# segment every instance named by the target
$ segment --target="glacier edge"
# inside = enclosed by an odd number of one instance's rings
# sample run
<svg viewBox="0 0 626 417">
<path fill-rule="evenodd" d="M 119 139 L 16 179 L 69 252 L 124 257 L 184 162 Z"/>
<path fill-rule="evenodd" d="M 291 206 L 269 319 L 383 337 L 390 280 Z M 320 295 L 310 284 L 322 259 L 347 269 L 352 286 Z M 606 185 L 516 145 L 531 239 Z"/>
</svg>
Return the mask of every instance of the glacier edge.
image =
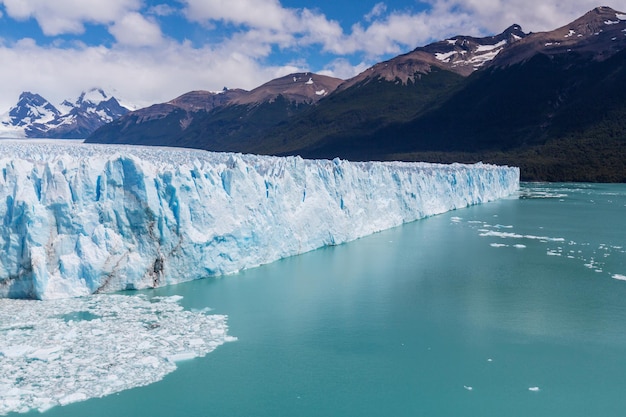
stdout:
<svg viewBox="0 0 626 417">
<path fill-rule="evenodd" d="M 210 152 L 191 150 L 98 145 L 26 144 L 0 144 L 0 243 L 3 255 L 0 261 L 0 297 L 49 299 L 166 285 L 203 277 L 228 274 L 322 247 L 346 242 L 417 219 L 501 198 L 516 192 L 519 186 L 519 168 L 481 164 L 468 165 L 389 162 L 351 162 L 340 160 L 305 160 L 299 157 L 274 157 Z"/>
</svg>

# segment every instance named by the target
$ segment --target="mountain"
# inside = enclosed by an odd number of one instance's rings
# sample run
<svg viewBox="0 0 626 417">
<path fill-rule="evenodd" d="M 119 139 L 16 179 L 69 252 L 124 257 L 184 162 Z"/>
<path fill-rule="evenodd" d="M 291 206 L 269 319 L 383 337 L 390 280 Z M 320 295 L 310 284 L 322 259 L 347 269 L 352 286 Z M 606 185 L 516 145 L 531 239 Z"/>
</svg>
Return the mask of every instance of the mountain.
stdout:
<svg viewBox="0 0 626 417">
<path fill-rule="evenodd" d="M 586 58 L 596 61 L 603 61 L 626 47 L 626 38 L 624 29 L 626 24 L 626 14 L 617 11 L 609 7 L 597 7 L 574 21 L 556 30 L 531 34 L 522 41 L 502 51 L 491 64 L 496 67 L 508 66 L 526 61 L 536 55 L 541 54 L 552 57 L 574 53 Z"/>
<path fill-rule="evenodd" d="M 460 35 L 427 45 L 373 66 L 355 77 L 328 89 L 321 100 L 298 103 L 286 91 L 290 78 L 275 80 L 259 88 L 269 94 L 264 98 L 251 99 L 253 92 L 244 92 L 194 116 L 187 124 L 181 125 L 182 115 L 172 123 L 172 134 L 166 133 L 167 124 L 130 123 L 129 116 L 99 129 L 87 141 L 100 142 L 138 143 L 194 147 L 212 150 L 324 158 L 339 157 L 354 160 L 421 160 L 429 162 L 492 162 L 520 166 L 523 180 L 582 181 L 626 181 L 626 14 L 607 7 L 597 7 L 564 27 L 551 31 L 525 34 L 519 25 L 514 24 L 498 35 L 481 38 Z M 308 79 L 300 74 L 293 81 Z"/>
<path fill-rule="evenodd" d="M 23 92 L 20 96 L 16 105 L 0 118 L 0 135 L 12 137 L 47 138 L 85 138 L 99 127 L 114 120 L 127 113 L 129 109 L 121 105 L 117 99 L 109 96 L 101 89 L 93 89 L 81 94 L 76 101 L 72 102 L 65 100 L 57 108 L 40 95 L 29 92 Z"/>
<path fill-rule="evenodd" d="M 513 45 L 527 36 L 518 25 L 512 25 L 499 35 L 480 38 L 459 35 L 448 39 L 417 48 L 410 52 L 377 64 L 342 84 L 320 105 L 292 119 L 290 123 L 270 131 L 256 142 L 256 146 L 245 150 L 251 152 L 277 154 L 300 154 L 304 156 L 327 157 L 340 156 L 349 158 L 357 155 L 342 149 L 348 145 L 362 158 L 381 158 L 379 146 L 375 144 L 373 150 L 362 146 L 361 139 L 370 137 L 372 133 L 396 124 L 409 122 L 439 104 L 464 85 L 465 79 L 471 74 L 486 66 L 503 50 Z"/>
<path fill-rule="evenodd" d="M 210 103 L 209 107 L 181 108 L 178 102 L 186 100 L 187 94 L 169 102 L 132 112 L 111 124 L 102 127 L 88 138 L 86 142 L 103 143 L 127 143 L 151 145 L 194 147 L 220 151 L 233 151 L 271 153 L 276 147 L 267 140 L 259 141 L 259 137 L 277 128 L 288 126 L 290 139 L 280 138 L 289 148 L 280 148 L 281 153 L 295 152 L 322 134 L 348 132 L 366 133 L 394 122 L 407 121 L 443 92 L 458 84 L 467 75 L 491 60 L 504 46 L 526 36 L 518 25 L 513 25 L 500 35 L 481 38 L 461 36 L 435 43 L 376 65 L 358 76 L 346 81 L 311 73 L 297 73 L 273 80 L 251 91 L 229 90 L 217 93 L 191 92 L 205 103 Z M 316 106 L 323 98 L 324 106 Z"/>
<path fill-rule="evenodd" d="M 40 95 L 29 92 L 23 92 L 20 96 L 17 104 L 0 118 L 0 135 L 12 137 L 26 137 L 25 130 L 30 126 L 35 123 L 45 124 L 59 117 L 61 114 L 59 110 Z"/>
<path fill-rule="evenodd" d="M 335 90 L 343 80 L 311 73 L 295 73 L 273 80 L 250 91 L 238 89 L 225 89 L 219 92 L 196 91 L 185 94 L 166 103 L 158 104 L 129 113 L 114 122 L 100 128 L 89 137 L 87 141 L 97 143 L 128 143 L 148 145 L 176 146 L 206 148 L 216 150 L 244 149 L 263 131 L 284 122 L 292 116 L 309 108 Z"/>
<path fill-rule="evenodd" d="M 496 55 L 466 76 L 451 83 L 433 86 L 435 77 L 451 79 L 453 73 L 460 74 L 452 66 L 457 53 L 449 55 L 433 48 L 451 40 L 433 44 L 373 67 L 357 77 L 363 80 L 356 84 L 351 80 L 316 108 L 259 139 L 259 145 L 249 151 L 281 155 L 298 154 L 306 157 L 325 158 L 340 157 L 355 160 L 419 160 L 431 162 L 493 162 L 520 166 L 523 180 L 580 181 L 626 181 L 626 14 L 600 6 L 571 23 L 553 31 L 522 35 L 514 32 Z M 425 68 L 419 75 L 419 83 L 408 80 L 404 89 L 399 88 L 403 80 L 399 77 L 393 82 L 378 70 L 406 60 L 406 56 L 430 50 L 450 66 L 446 68 L 424 58 Z M 381 114 L 391 114 L 407 107 L 401 95 L 420 83 L 434 88 L 417 90 L 412 100 L 424 99 L 421 107 L 412 109 L 413 113 L 389 123 L 375 123 L 374 110 Z M 366 98 L 377 105 L 364 106 L 370 113 L 366 119 L 355 122 L 350 117 Z M 396 99 L 378 100 L 386 94 L 390 94 Z M 361 101 L 351 102 L 349 97 L 362 96 Z"/>
</svg>

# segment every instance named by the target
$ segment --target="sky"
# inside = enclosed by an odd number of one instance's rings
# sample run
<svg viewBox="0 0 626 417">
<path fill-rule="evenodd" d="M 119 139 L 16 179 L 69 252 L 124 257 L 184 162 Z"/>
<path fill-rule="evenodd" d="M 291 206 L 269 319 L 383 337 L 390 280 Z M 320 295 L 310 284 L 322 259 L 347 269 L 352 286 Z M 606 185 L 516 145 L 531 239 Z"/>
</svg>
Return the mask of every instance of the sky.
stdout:
<svg viewBox="0 0 626 417">
<path fill-rule="evenodd" d="M 55 105 L 66 99 L 75 100 L 82 91 L 97 87 L 137 107 L 168 101 L 188 91 L 197 90 L 219 91 L 225 87 L 252 89 L 272 79 L 295 72 L 309 71 L 345 79 L 350 78 L 374 64 L 431 42 L 459 35 L 485 36 L 499 33 L 512 24 L 519 24 L 525 32 L 551 30 L 566 24 L 597 6 L 605 5 L 626 12 L 626 0 L 613 0 L 612 4 L 600 4 L 595 0 L 387 0 L 165 0 L 0 0 L 0 115 L 16 104 L 22 90 L 38 93 Z"/>
</svg>

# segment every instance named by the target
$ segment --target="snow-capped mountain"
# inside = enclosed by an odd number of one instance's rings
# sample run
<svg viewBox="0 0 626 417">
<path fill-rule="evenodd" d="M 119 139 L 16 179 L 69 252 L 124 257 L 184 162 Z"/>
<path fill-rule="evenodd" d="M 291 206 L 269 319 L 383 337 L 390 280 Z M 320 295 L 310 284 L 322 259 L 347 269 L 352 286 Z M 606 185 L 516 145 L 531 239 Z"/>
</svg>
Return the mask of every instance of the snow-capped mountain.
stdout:
<svg viewBox="0 0 626 417">
<path fill-rule="evenodd" d="M 551 31 L 533 33 L 502 51 L 489 65 L 496 67 L 505 67 L 524 62 L 536 55 L 541 54 L 553 58 L 559 56 L 578 54 L 583 58 L 598 62 L 606 60 L 626 48 L 626 14 L 605 6 L 595 8 L 579 18 L 566 25 Z"/>
<path fill-rule="evenodd" d="M 431 72 L 434 67 L 464 76 L 468 76 L 475 71 L 487 65 L 502 51 L 527 36 L 519 25 L 514 24 L 498 35 L 484 37 L 480 38 L 460 35 L 447 39 L 416 48 L 412 51 L 398 56 L 386 61 L 378 63 L 339 86 L 338 91 L 346 90 L 356 85 L 363 85 L 375 80 L 385 80 L 391 82 L 401 81 L 404 85 L 409 82 L 414 83 L 416 79 Z"/>
<path fill-rule="evenodd" d="M 241 141 L 258 136 L 260 132 L 282 123 L 295 114 L 306 111 L 335 90 L 344 80 L 309 72 L 302 72 L 287 75 L 270 81 L 250 91 L 239 89 L 225 89 L 219 92 L 201 91 L 192 91 L 165 103 L 155 104 L 149 107 L 133 111 L 99 129 L 87 138 L 86 142 L 97 143 L 129 143 L 147 145 L 172 145 L 180 147 L 209 147 L 213 150 L 238 150 L 229 148 L 233 145 L 241 146 Z M 181 141 L 177 139 L 184 136 L 186 140 Z"/>
<path fill-rule="evenodd" d="M 120 117 L 128 112 L 129 108 L 122 106 L 116 98 L 108 95 L 101 89 L 92 89 L 83 93 L 74 101 L 66 100 L 56 107 L 37 93 L 23 92 L 18 99 L 18 103 L 6 113 L 0 117 L 0 136 L 22 138 L 68 138 L 77 139 L 86 137 L 99 127 Z"/>
<path fill-rule="evenodd" d="M 7 137 L 26 137 L 25 129 L 34 124 L 46 124 L 58 118 L 61 114 L 59 110 L 40 95 L 29 92 L 23 92 L 20 96 L 17 104 L 0 117 L 0 135 Z"/>
<path fill-rule="evenodd" d="M 430 44 L 424 47 L 416 48 L 416 51 L 422 51 L 432 54 L 445 68 L 462 75 L 468 75 L 484 66 L 489 64 L 500 52 L 509 47 L 518 41 L 528 37 L 519 25 L 514 24 L 498 35 L 479 38 L 468 36 L 456 36 L 452 38 Z"/>
</svg>

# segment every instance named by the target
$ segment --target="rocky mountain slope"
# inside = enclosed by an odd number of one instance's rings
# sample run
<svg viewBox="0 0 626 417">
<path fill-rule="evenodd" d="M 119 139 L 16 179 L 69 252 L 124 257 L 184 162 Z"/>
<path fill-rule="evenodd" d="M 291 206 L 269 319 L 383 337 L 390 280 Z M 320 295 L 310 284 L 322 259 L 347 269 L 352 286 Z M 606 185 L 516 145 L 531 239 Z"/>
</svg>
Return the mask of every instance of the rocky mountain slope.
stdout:
<svg viewBox="0 0 626 417">
<path fill-rule="evenodd" d="M 87 140 L 95 142 L 137 143 L 194 147 L 215 150 L 325 158 L 422 160 L 436 162 L 495 162 L 522 166 L 522 179 L 594 181 L 626 181 L 626 30 L 626 14 L 607 7 L 597 7 L 571 23 L 552 31 L 527 34 L 515 23 L 499 35 L 482 38 L 458 36 L 430 44 L 376 65 L 344 83 L 334 80 L 326 88 L 318 76 L 295 75 L 272 81 L 253 93 L 238 90 L 223 92 L 222 101 L 200 111 L 181 110 L 167 122 L 150 124 L 135 112 L 98 130 Z M 315 83 L 304 100 L 298 101 L 288 87 L 303 87 Z M 317 97 L 310 94 L 323 90 L 328 94 Z"/>
<path fill-rule="evenodd" d="M 57 138 L 85 138 L 99 127 L 116 119 L 130 111 L 127 107 L 122 106 L 116 98 L 108 96 L 102 89 L 93 89 L 83 93 L 73 102 L 66 100 L 57 107 L 38 94 L 27 92 L 21 94 L 16 105 L 0 117 L 0 137 Z"/>
<path fill-rule="evenodd" d="M 296 73 L 270 81 L 250 91 L 238 89 L 225 89 L 220 92 L 196 91 L 185 94 L 166 103 L 158 104 L 132 112 L 110 124 L 103 127 L 88 138 L 88 142 L 113 143 L 132 143 L 136 144 L 193 147 L 217 150 L 228 150 L 236 143 L 243 147 L 248 139 L 253 140 L 264 130 L 275 126 L 285 121 L 290 117 L 310 107 L 335 90 L 342 80 L 312 73 Z"/>
<path fill-rule="evenodd" d="M 624 59 L 626 55 L 626 15 L 606 7 L 593 10 L 571 23 L 553 31 L 522 36 L 513 32 L 498 53 L 464 78 L 454 80 L 452 62 L 444 62 L 457 54 L 433 51 L 449 68 L 423 58 L 421 72 L 415 71 L 417 81 L 408 80 L 402 90 L 403 79 L 399 76 L 393 81 L 378 69 L 405 61 L 408 54 L 378 65 L 358 76 L 363 80 L 339 90 L 314 109 L 260 139 L 251 152 L 278 154 L 299 154 L 306 157 L 341 157 L 355 160 L 370 159 L 421 160 L 435 162 L 471 162 L 480 161 L 512 164 L 522 167 L 522 178 L 529 180 L 626 181 L 626 72 Z M 412 88 L 416 89 L 411 98 L 423 97 L 422 105 L 407 111 L 407 102 L 401 96 Z M 371 111 L 365 119 L 354 122 L 354 112 L 361 106 Z M 408 114 L 400 119 L 396 113 L 402 109 Z M 379 98 L 394 90 L 389 100 Z M 380 115 L 391 114 L 383 121 Z M 449 83 L 437 82 L 446 78 Z"/>
</svg>

